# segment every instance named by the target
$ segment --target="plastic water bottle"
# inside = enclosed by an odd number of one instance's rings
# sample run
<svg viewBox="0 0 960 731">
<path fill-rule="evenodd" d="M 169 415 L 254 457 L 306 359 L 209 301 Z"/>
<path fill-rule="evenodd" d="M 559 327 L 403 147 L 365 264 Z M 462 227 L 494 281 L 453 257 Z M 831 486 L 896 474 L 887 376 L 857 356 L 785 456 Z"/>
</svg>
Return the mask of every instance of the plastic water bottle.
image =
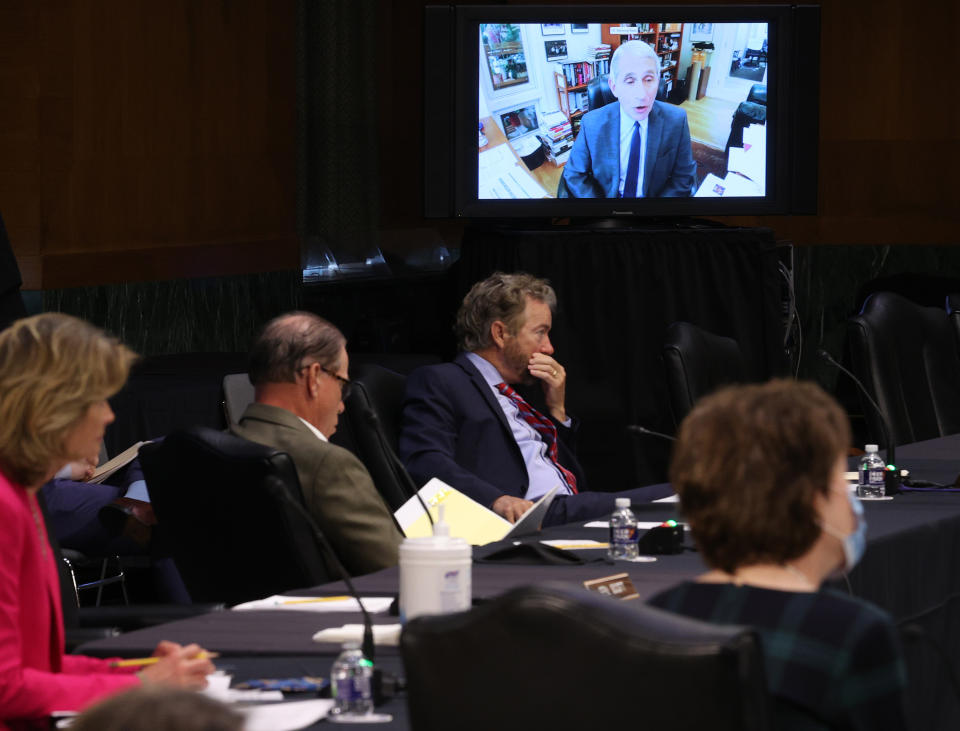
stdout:
<svg viewBox="0 0 960 731">
<path fill-rule="evenodd" d="M 361 652 L 359 643 L 350 642 L 343 645 L 343 650 L 333 664 L 331 671 L 331 690 L 336 705 L 330 710 L 331 716 L 352 717 L 370 715 L 373 711 L 372 685 L 373 665 Z"/>
<path fill-rule="evenodd" d="M 610 533 L 608 552 L 608 557 L 614 559 L 636 559 L 638 555 L 638 534 L 636 517 L 631 510 L 629 498 L 616 498 L 615 509 L 609 521 Z"/>
<path fill-rule="evenodd" d="M 859 463 L 859 473 L 857 493 L 859 497 L 883 497 L 885 493 L 885 464 L 878 453 L 878 445 L 868 443 L 865 447 L 865 453 Z"/>
</svg>

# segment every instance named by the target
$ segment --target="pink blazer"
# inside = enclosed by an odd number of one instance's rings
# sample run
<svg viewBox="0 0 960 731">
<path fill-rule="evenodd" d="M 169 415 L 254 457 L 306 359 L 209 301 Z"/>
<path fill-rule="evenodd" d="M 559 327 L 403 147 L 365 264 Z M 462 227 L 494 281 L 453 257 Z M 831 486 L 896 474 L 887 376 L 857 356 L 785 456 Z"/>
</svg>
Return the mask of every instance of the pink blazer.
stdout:
<svg viewBox="0 0 960 731">
<path fill-rule="evenodd" d="M 19 727 L 21 721 L 46 717 L 53 711 L 77 710 L 106 695 L 139 684 L 139 679 L 128 670 L 111 669 L 107 660 L 64 654 L 64 635 L 60 592 L 57 569 L 36 497 L 0 474 L 0 730 Z"/>
</svg>

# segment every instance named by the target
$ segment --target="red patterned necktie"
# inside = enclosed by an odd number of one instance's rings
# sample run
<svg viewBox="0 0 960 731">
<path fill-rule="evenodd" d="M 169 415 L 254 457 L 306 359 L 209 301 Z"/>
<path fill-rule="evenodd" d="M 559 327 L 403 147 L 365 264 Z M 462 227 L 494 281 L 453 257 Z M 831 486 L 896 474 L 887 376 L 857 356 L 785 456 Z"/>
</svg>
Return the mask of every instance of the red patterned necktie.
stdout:
<svg viewBox="0 0 960 731">
<path fill-rule="evenodd" d="M 496 383 L 496 388 L 516 405 L 522 418 L 539 434 L 547 446 L 547 453 L 550 459 L 559 471 L 572 493 L 577 494 L 577 481 L 575 475 L 560 464 L 558 460 L 557 431 L 553 422 L 530 406 L 514 389 L 505 383 Z"/>
</svg>

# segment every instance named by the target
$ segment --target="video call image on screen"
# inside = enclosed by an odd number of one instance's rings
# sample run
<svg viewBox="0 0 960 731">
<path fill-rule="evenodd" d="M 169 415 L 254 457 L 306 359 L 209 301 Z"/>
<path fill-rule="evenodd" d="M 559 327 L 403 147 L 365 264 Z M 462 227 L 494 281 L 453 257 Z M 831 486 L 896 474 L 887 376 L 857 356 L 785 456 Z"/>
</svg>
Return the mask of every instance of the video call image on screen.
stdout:
<svg viewBox="0 0 960 731">
<path fill-rule="evenodd" d="M 767 130 L 768 25 L 764 23 L 649 23 L 480 23 L 479 28 L 479 130 L 478 199 L 744 197 L 766 196 Z"/>
</svg>

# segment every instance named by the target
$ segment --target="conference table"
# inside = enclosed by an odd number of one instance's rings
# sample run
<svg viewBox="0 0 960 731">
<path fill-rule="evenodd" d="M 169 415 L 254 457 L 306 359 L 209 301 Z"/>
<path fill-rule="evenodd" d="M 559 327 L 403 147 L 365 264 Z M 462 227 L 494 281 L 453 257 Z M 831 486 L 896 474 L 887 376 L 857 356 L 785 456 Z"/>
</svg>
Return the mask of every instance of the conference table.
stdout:
<svg viewBox="0 0 960 731">
<path fill-rule="evenodd" d="M 960 705 L 943 662 L 960 657 L 960 572 L 955 563 L 960 554 L 960 491 L 931 490 L 906 492 L 886 501 L 864 501 L 869 543 L 863 560 L 848 576 L 832 583 L 835 588 L 868 600 L 889 611 L 899 626 L 913 628 L 903 646 L 908 672 L 907 712 L 917 728 L 956 728 L 960 722 Z M 359 614 L 270 609 L 212 613 L 84 644 L 79 651 L 88 655 L 133 657 L 149 654 L 160 639 L 198 643 L 221 654 L 216 664 L 234 674 L 234 682 L 260 677 L 327 676 L 340 645 L 312 642 L 312 635 L 320 629 L 360 622 Z M 472 589 L 475 604 L 491 600 L 511 588 L 547 581 L 575 584 L 621 572 L 628 573 L 641 600 L 705 570 L 689 539 L 681 554 L 658 556 L 654 563 L 610 562 L 599 549 L 571 551 L 583 563 L 569 564 L 474 562 L 472 569 Z M 901 447 L 897 452 L 899 465 L 910 470 L 912 478 L 952 484 L 960 472 L 960 434 Z M 353 579 L 362 596 L 397 596 L 398 570 L 393 568 Z M 574 524 L 544 530 L 539 539 L 606 539 L 606 530 Z M 634 507 L 640 521 L 656 522 L 678 517 L 675 503 L 653 503 Z M 403 692 L 378 708 L 395 716 L 389 728 L 410 728 Z M 376 665 L 402 677 L 402 664 L 397 647 L 377 646 Z M 290 592 L 293 596 L 318 597 L 346 594 L 346 586 L 338 582 Z M 393 614 L 372 614 L 375 624 L 394 624 L 400 620 Z"/>
</svg>

